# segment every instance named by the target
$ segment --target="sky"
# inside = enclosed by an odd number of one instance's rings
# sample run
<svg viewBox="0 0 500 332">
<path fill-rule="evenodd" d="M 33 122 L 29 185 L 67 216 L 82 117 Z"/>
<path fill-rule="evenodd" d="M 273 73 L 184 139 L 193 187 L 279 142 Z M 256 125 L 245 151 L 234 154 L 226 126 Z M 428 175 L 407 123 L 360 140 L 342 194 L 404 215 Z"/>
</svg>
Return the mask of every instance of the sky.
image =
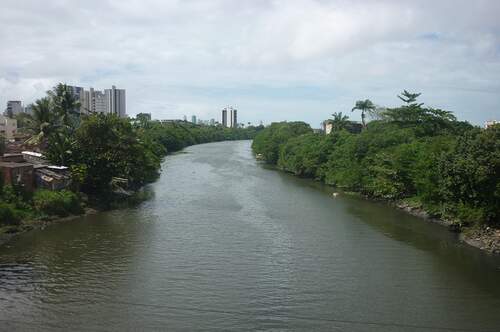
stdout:
<svg viewBox="0 0 500 332">
<path fill-rule="evenodd" d="M 419 100 L 429 106 L 453 111 L 459 119 L 481 125 L 487 120 L 500 118 L 500 0 L 486 0 L 378 0 L 122 0 L 0 0 L 0 109 L 10 100 L 20 100 L 28 104 L 45 95 L 46 91 L 59 82 L 98 89 L 109 88 L 113 85 L 126 89 L 128 115 L 147 112 L 157 119 L 173 119 L 197 115 L 200 119 L 220 118 L 220 110 L 228 104 L 238 109 L 238 120 L 247 123 L 303 120 L 315 127 L 334 112 L 343 112 L 356 121 L 360 114 L 350 112 L 356 100 L 369 99 L 379 106 L 392 107 L 400 105 L 397 95 L 404 89 L 422 94 Z"/>
</svg>

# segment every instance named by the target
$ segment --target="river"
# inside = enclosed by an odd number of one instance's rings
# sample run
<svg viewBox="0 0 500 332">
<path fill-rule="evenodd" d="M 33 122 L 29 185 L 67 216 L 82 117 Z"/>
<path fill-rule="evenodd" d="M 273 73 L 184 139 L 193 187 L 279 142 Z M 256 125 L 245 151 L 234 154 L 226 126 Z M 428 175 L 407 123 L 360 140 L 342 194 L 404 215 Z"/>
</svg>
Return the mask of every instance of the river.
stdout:
<svg viewBox="0 0 500 332">
<path fill-rule="evenodd" d="M 46 330 L 123 331 L 127 330 L 214 331 L 233 330 L 314 331 L 496 331 L 500 330 L 500 259 L 463 244 L 444 227 L 424 221 L 382 204 L 343 195 L 332 198 L 332 189 L 312 181 L 298 178 L 267 168 L 253 159 L 249 140 L 198 145 L 166 158 L 161 178 L 149 187 L 155 196 L 137 208 L 101 213 L 58 224 L 22 235 L 0 248 L 0 330 Z"/>
</svg>

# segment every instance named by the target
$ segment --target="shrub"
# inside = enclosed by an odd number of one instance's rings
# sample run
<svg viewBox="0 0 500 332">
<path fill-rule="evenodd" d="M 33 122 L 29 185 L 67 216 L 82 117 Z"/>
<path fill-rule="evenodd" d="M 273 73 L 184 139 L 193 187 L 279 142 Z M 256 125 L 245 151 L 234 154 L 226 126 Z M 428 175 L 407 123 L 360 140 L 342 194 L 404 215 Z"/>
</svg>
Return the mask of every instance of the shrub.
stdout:
<svg viewBox="0 0 500 332">
<path fill-rule="evenodd" d="M 13 205 L 4 202 L 0 202 L 0 225 L 15 225 L 19 224 L 20 218 Z"/>
<path fill-rule="evenodd" d="M 33 202 L 36 210 L 39 212 L 47 215 L 66 216 L 70 214 L 79 214 L 83 212 L 83 210 L 81 206 L 79 197 L 75 193 L 66 190 L 58 191 L 40 190 L 34 193 Z"/>
</svg>

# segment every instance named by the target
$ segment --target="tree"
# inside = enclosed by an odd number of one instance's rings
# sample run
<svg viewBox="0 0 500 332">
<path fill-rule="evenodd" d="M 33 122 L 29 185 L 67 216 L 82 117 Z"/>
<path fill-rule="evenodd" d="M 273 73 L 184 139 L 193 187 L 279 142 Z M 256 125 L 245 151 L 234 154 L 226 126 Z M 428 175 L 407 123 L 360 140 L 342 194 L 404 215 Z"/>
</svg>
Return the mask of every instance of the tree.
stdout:
<svg viewBox="0 0 500 332">
<path fill-rule="evenodd" d="M 43 142 L 47 139 L 49 134 L 52 130 L 54 124 L 53 122 L 54 120 L 51 102 L 51 100 L 48 96 L 43 98 L 39 99 L 32 105 L 32 115 L 27 125 L 27 129 L 33 136 L 25 143 L 32 145 L 37 145 Z"/>
<path fill-rule="evenodd" d="M 136 119 L 141 127 L 144 128 L 146 128 L 151 120 L 151 114 L 149 113 L 139 113 L 136 115 Z"/>
<path fill-rule="evenodd" d="M 408 105 L 406 106 L 411 106 L 409 105 L 415 103 L 417 98 L 422 94 L 420 93 L 411 93 L 406 90 L 404 90 L 401 94 L 401 95 L 396 96 Z M 420 104 L 414 104 L 420 106 L 421 106 L 424 104 L 422 103 Z"/>
<path fill-rule="evenodd" d="M 34 135 L 27 141 L 28 144 L 41 145 L 50 161 L 57 164 L 65 165 L 70 161 L 74 142 L 74 133 L 79 124 L 79 111 L 80 103 L 66 84 L 59 84 L 51 90 L 47 92 L 47 97 L 37 100 L 33 106 L 33 113 L 32 122 L 29 126 Z"/>
<path fill-rule="evenodd" d="M 361 111 L 361 115 L 363 127 L 366 127 L 366 123 L 365 120 L 366 114 L 373 114 L 376 109 L 376 107 L 369 99 L 365 99 L 367 100 L 361 101 L 361 100 L 356 102 L 355 107 L 353 107 L 351 111 L 359 110 Z"/>
<path fill-rule="evenodd" d="M 79 164 L 86 165 L 86 178 L 82 185 L 82 189 L 88 193 L 104 193 L 110 189 L 110 183 L 113 177 L 118 177 L 127 179 L 132 187 L 137 187 L 155 179 L 159 168 L 160 156 L 155 155 L 148 145 L 141 140 L 129 122 L 114 115 L 95 114 L 85 119 L 75 133 L 75 139 L 72 164 Z"/>
<path fill-rule="evenodd" d="M 273 123 L 259 134 L 255 138 L 252 144 L 252 149 L 258 154 L 262 154 L 264 160 L 270 164 L 276 164 L 279 158 L 279 154 L 281 145 L 287 142 L 290 138 L 313 132 L 309 125 L 303 122 L 281 122 L 279 123 Z"/>
<path fill-rule="evenodd" d="M 53 110 L 55 114 L 59 117 L 58 121 L 62 125 L 74 128 L 78 126 L 80 102 L 73 93 L 71 89 L 65 84 L 60 83 L 47 93 L 50 98 L 53 106 Z"/>
<path fill-rule="evenodd" d="M 345 115 L 342 114 L 342 112 L 334 112 L 332 115 L 333 119 L 327 120 L 332 124 L 332 128 L 335 132 L 336 131 L 348 128 L 349 123 L 349 117 Z"/>
</svg>

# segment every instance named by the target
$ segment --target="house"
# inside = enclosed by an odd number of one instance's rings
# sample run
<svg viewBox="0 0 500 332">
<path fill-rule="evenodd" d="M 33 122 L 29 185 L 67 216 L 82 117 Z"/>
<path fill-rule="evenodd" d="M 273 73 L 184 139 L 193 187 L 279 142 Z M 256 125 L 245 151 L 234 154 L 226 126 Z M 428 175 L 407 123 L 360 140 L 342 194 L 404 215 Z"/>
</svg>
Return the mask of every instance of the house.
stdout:
<svg viewBox="0 0 500 332">
<path fill-rule="evenodd" d="M 59 166 L 53 166 L 35 165 L 35 181 L 37 188 L 41 188 L 51 190 L 60 190 L 68 188 L 71 184 L 71 178 L 67 170 L 67 167 Z"/>
<path fill-rule="evenodd" d="M 35 164 L 48 164 L 48 160 L 40 153 L 29 151 L 22 151 L 21 153 L 25 161 Z"/>
<path fill-rule="evenodd" d="M 34 187 L 34 169 L 33 164 L 24 162 L 0 161 L 0 169 L 3 182 L 5 184 L 22 187 L 25 190 L 29 192 L 33 191 Z"/>
<path fill-rule="evenodd" d="M 9 154 L 6 153 L 1 157 L 0 158 L 1 161 L 6 162 L 20 163 L 25 161 L 22 154 L 17 153 L 13 153 Z"/>
<path fill-rule="evenodd" d="M 13 140 L 17 130 L 17 120 L 1 115 L 0 116 L 0 135 L 4 137 L 8 140 Z"/>
<path fill-rule="evenodd" d="M 347 121 L 344 127 L 344 129 L 353 134 L 357 134 L 362 132 L 363 126 L 361 123 L 352 121 Z M 334 128 L 334 124 L 332 120 L 325 120 L 323 123 L 323 132 L 327 135 L 331 133 L 335 130 Z"/>
<path fill-rule="evenodd" d="M 42 154 L 29 151 L 24 151 L 21 153 L 5 154 L 0 157 L 0 167 L 1 175 L 4 184 L 9 184 L 15 186 L 21 186 L 27 191 L 31 192 L 35 188 L 42 188 L 52 190 L 59 190 L 67 188 L 71 185 L 71 177 L 67 167 L 63 166 L 50 166 Z"/>
<path fill-rule="evenodd" d="M 492 120 L 490 121 L 486 121 L 485 124 L 485 129 L 491 128 L 492 127 L 498 124 L 500 124 L 500 121 Z"/>
<path fill-rule="evenodd" d="M 329 120 L 325 120 L 323 123 L 323 130 L 326 135 L 330 134 L 332 132 L 333 128 L 333 123 Z"/>
</svg>

